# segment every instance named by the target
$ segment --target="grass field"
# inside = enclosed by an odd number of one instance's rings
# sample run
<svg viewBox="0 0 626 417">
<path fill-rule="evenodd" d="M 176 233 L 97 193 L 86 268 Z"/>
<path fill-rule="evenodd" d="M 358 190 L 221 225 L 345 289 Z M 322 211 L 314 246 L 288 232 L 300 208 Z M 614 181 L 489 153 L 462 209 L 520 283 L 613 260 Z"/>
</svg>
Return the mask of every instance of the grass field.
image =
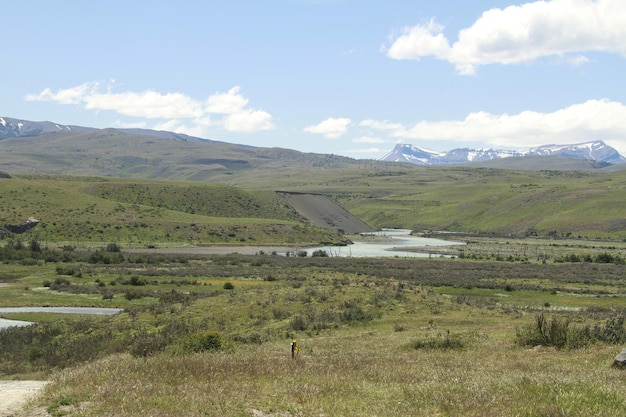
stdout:
<svg viewBox="0 0 626 417">
<path fill-rule="evenodd" d="M 230 186 L 182 182 L 52 176 L 34 176 L 1 180 L 0 198 L 1 224 L 20 224 L 30 217 L 39 218 L 40 224 L 29 233 L 15 237 L 27 240 L 36 239 L 45 243 L 61 243 L 75 246 L 105 244 L 112 242 L 147 247 L 151 245 L 173 243 L 180 245 L 192 245 L 218 243 L 261 244 L 277 242 L 337 242 L 341 239 L 335 232 L 306 225 L 275 193 L 260 191 L 246 191 Z"/>
<path fill-rule="evenodd" d="M 400 167 L 394 171 L 377 171 L 364 165 L 359 168 L 309 169 L 299 173 L 249 176 L 243 172 L 229 185 L 196 182 L 57 176 L 18 176 L 0 179 L 0 224 L 18 224 L 30 217 L 41 219 L 40 225 L 33 231 L 38 239 L 47 242 L 115 242 L 142 247 L 164 243 L 187 244 L 242 243 L 246 244 L 339 242 L 344 238 L 333 232 L 312 227 L 302 220 L 276 191 L 317 192 L 328 196 L 373 228 L 402 228 L 420 231 L 447 231 L 491 236 L 546 237 L 626 241 L 626 227 L 622 207 L 626 197 L 626 171 L 611 173 L 596 173 L 588 171 L 514 171 L 480 168 L 438 168 Z"/>
<path fill-rule="evenodd" d="M 446 416 L 555 416 L 622 415 L 626 402 L 621 394 L 626 373 L 610 366 L 626 341 L 624 326 L 614 326 L 616 318 L 624 316 L 623 264 L 573 263 L 536 263 L 458 259 L 404 259 L 288 258 L 270 255 L 186 256 L 137 256 L 123 253 L 118 263 L 92 263 L 77 257 L 62 263 L 4 262 L 0 267 L 1 277 L 12 285 L 0 289 L 0 305 L 83 305 L 123 307 L 126 311 L 118 316 L 93 318 L 13 314 L 6 317 L 38 321 L 39 326 L 0 332 L 2 355 L 0 372 L 5 378 L 35 376 L 50 378 L 52 382 L 37 402 L 52 415 L 108 416 L 182 415 L 231 416 L 402 416 L 423 415 Z M 571 343 L 563 346 L 535 342 L 537 316 L 560 323 Z M 295 361 L 290 358 L 289 345 L 295 338 L 301 349 Z M 614 343 L 591 335 L 620 336 Z M 580 339 L 586 328 L 589 338 Z"/>
<path fill-rule="evenodd" d="M 626 374 L 610 365 L 626 343 L 624 274 L 626 270 L 626 234 L 621 206 L 626 197 L 626 172 L 607 173 L 449 168 L 430 169 L 401 167 L 396 170 L 329 166 L 332 160 L 300 172 L 233 173 L 231 185 L 176 181 L 57 176 L 18 176 L 0 179 L 0 224 L 18 224 L 33 215 L 42 222 L 24 235 L 5 236 L 0 245 L 0 306 L 111 306 L 125 309 L 114 317 L 6 314 L 6 318 L 36 321 L 38 325 L 0 331 L 0 378 L 46 378 L 53 381 L 35 403 L 51 415 L 100 416 L 415 416 L 622 416 L 626 403 L 622 395 Z M 430 248 L 431 259 L 288 257 L 271 255 L 185 255 L 184 248 L 215 244 L 260 245 L 337 243 L 352 237 L 307 225 L 273 191 L 281 190 L 322 192 L 374 227 L 408 227 L 434 236 L 453 236 L 469 244 L 447 250 Z M 124 249 L 178 246 L 183 254 L 131 253 Z M 288 346 L 295 338 L 301 348 L 297 359 L 291 359 Z M 452 258 L 438 258 L 440 250 Z"/>
</svg>

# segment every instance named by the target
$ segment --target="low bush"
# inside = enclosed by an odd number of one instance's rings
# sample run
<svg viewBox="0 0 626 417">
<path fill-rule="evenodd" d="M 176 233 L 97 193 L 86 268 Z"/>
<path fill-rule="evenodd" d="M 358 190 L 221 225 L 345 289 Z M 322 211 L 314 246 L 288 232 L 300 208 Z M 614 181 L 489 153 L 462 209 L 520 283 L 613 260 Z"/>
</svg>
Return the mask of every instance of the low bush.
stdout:
<svg viewBox="0 0 626 417">
<path fill-rule="evenodd" d="M 555 316 L 548 319 L 542 313 L 536 316 L 535 322 L 531 324 L 524 329 L 517 331 L 517 344 L 524 346 L 535 346 L 539 345 L 556 347 L 558 349 L 575 349 L 585 347 L 597 343 L 621 344 L 626 342 L 626 330 L 624 327 L 624 315 L 620 316 L 608 318 L 603 325 L 598 324 L 594 326 L 587 325 L 579 326 L 572 325 L 571 319 L 567 318 L 560 318 Z"/>
<path fill-rule="evenodd" d="M 423 349 L 434 350 L 460 350 L 465 348 L 465 345 L 462 339 L 459 335 L 451 334 L 449 330 L 444 334 L 439 334 L 435 337 L 431 337 L 423 339 L 419 339 L 412 343 L 412 348 L 419 350 Z"/>
<path fill-rule="evenodd" d="M 222 344 L 220 334 L 215 331 L 205 331 L 198 333 L 187 336 L 183 339 L 182 344 L 183 350 L 188 353 L 193 353 L 205 351 L 218 350 L 222 349 Z"/>
</svg>

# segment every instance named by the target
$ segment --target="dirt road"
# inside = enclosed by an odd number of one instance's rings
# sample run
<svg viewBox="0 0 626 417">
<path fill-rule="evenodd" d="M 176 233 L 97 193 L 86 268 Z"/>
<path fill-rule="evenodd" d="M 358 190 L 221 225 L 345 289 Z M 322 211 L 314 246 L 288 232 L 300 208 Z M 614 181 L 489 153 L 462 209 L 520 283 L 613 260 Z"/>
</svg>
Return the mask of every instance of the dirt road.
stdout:
<svg viewBox="0 0 626 417">
<path fill-rule="evenodd" d="M 0 381 L 0 417 L 17 416 L 28 416 L 32 417 L 39 416 L 47 416 L 48 414 L 43 410 L 35 411 L 25 414 L 20 414 L 22 407 L 30 399 L 37 395 L 44 387 L 46 381 Z"/>
</svg>

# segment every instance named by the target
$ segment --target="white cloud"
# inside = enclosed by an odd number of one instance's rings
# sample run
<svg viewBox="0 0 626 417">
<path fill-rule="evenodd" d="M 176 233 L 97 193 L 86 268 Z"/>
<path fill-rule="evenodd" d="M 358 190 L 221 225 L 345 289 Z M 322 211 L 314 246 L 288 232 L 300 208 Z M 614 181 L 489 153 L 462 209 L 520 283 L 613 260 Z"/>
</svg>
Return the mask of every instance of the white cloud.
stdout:
<svg viewBox="0 0 626 417">
<path fill-rule="evenodd" d="M 368 127 L 379 130 L 397 130 L 403 127 L 400 123 L 392 123 L 386 120 L 382 122 L 370 119 L 367 119 L 360 122 L 358 126 Z"/>
<path fill-rule="evenodd" d="M 101 93 L 93 92 L 82 97 L 86 109 L 103 110 L 111 110 L 124 115 L 154 119 L 179 118 L 189 118 L 200 117 L 202 113 L 201 103 L 181 93 L 171 93 L 163 94 L 153 91 L 140 92 L 140 93 L 133 92 L 115 93 Z"/>
<path fill-rule="evenodd" d="M 390 141 L 386 139 L 368 136 L 361 136 L 352 140 L 352 142 L 357 143 L 358 143 L 378 144 L 383 143 L 390 143 Z"/>
<path fill-rule="evenodd" d="M 119 120 L 116 120 L 112 125 L 113 127 L 122 128 L 146 128 L 146 123 L 142 121 L 136 122 L 127 122 Z"/>
<path fill-rule="evenodd" d="M 464 120 L 457 120 L 434 122 L 422 121 L 409 128 L 397 131 L 397 136 L 403 139 L 438 140 L 447 140 L 473 142 L 487 142 L 494 146 L 519 147 L 534 146 L 552 143 L 573 143 L 600 139 L 608 141 L 618 141 L 623 143 L 626 136 L 626 107 L 623 103 L 606 100 L 589 100 L 549 113 L 543 113 L 532 111 L 524 111 L 514 115 L 504 114 L 496 115 L 485 112 L 475 112 L 468 114 Z"/>
<path fill-rule="evenodd" d="M 346 118 L 329 118 L 316 125 L 309 126 L 304 128 L 305 132 L 320 134 L 326 137 L 326 138 L 335 139 L 341 136 L 347 132 L 347 128 L 351 121 L 350 119 Z"/>
<path fill-rule="evenodd" d="M 164 94 L 151 90 L 140 92 L 129 91 L 113 94 L 111 83 L 103 93 L 99 82 L 89 82 L 78 86 L 59 90 L 55 92 L 46 87 L 41 93 L 26 95 L 26 101 L 45 101 L 81 105 L 86 109 L 101 111 L 113 111 L 121 115 L 160 120 L 154 129 L 169 130 L 190 134 L 202 134 L 202 129 L 209 126 L 220 127 L 228 131 L 249 133 L 273 128 L 272 116 L 266 111 L 247 108 L 248 99 L 240 95 L 240 86 L 235 86 L 225 93 L 215 93 L 202 102 L 178 92 Z"/>
<path fill-rule="evenodd" d="M 241 87 L 237 86 L 232 88 L 226 93 L 216 93 L 210 96 L 209 97 L 206 102 L 206 111 L 210 113 L 223 114 L 232 114 L 240 112 L 246 107 L 248 100 L 239 94 L 240 88 Z"/>
<path fill-rule="evenodd" d="M 370 148 L 348 149 L 340 150 L 340 154 L 354 158 L 363 159 L 375 159 L 373 160 L 379 159 L 381 155 L 384 155 L 390 151 L 390 148 L 384 148 L 384 149 L 372 147 Z"/>
<path fill-rule="evenodd" d="M 38 94 L 29 94 L 25 97 L 27 101 L 55 101 L 62 104 L 78 104 L 82 102 L 84 97 L 92 93 L 98 89 L 99 83 L 95 83 L 87 83 L 71 88 L 60 90 L 54 94 L 51 89 L 47 88 Z"/>
<path fill-rule="evenodd" d="M 425 56 L 435 56 L 444 60 L 450 52 L 450 46 L 448 41 L 442 33 L 444 27 L 439 24 L 432 18 L 427 24 L 410 27 L 405 28 L 402 35 L 396 39 L 388 50 L 388 54 L 391 58 L 398 59 L 419 59 Z"/>
<path fill-rule="evenodd" d="M 460 74 L 473 74 L 478 66 L 490 64 L 510 64 L 529 63 L 545 57 L 575 54 L 575 58 L 563 60 L 578 65 L 587 61 L 580 53 L 594 51 L 614 53 L 626 56 L 626 3 L 622 0 L 553 0 L 531 2 L 520 5 L 486 11 L 469 27 L 458 32 L 458 40 L 451 45 L 443 33 L 443 27 L 432 20 L 425 24 L 405 28 L 401 35 L 392 37 L 391 45 L 385 50 L 388 56 L 395 59 L 419 59 L 426 56 L 432 56 L 453 63 Z"/>
<path fill-rule="evenodd" d="M 242 110 L 228 115 L 224 121 L 224 126 L 228 131 L 250 133 L 263 130 L 269 130 L 273 128 L 272 117 L 270 114 L 262 110 L 258 110 L 242 109 Z"/>
</svg>

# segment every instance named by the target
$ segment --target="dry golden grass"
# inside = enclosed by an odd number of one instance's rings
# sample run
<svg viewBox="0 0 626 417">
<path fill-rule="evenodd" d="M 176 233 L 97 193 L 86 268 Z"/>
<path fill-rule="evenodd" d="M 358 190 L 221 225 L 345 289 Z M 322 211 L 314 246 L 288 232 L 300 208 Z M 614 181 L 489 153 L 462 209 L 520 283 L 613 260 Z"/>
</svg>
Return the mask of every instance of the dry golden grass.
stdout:
<svg viewBox="0 0 626 417">
<path fill-rule="evenodd" d="M 164 291 L 172 277 L 195 277 L 209 285 L 178 286 L 180 292 L 208 291 L 213 295 L 158 309 L 133 304 L 135 314 L 123 313 L 109 324 L 120 325 L 121 321 L 134 324 L 135 340 L 148 331 L 156 333 L 170 320 L 194 324 L 199 330 L 219 330 L 224 350 L 189 354 L 176 342 L 150 357 L 134 357 L 128 354 L 114 354 L 51 374 L 51 382 L 37 404 L 47 407 L 51 415 L 94 416 L 414 416 L 623 416 L 626 402 L 622 394 L 626 373 L 610 366 L 622 346 L 595 344 L 583 349 L 523 348 L 516 344 L 516 331 L 533 323 L 542 301 L 549 300 L 555 307 L 588 308 L 587 314 L 571 312 L 576 325 L 601 323 L 608 315 L 623 313 L 622 265 L 572 264 L 532 264 L 452 260 L 316 259 L 229 256 L 178 264 L 159 264 L 169 272 L 164 278 L 152 274 L 149 280 L 161 280 Z M 137 264 L 87 268 L 82 278 L 71 277 L 84 283 L 106 273 L 127 276 L 126 269 L 137 271 Z M 488 277 L 517 285 L 525 276 L 542 281 L 538 288 L 510 289 L 478 286 Z M 602 286 L 611 295 L 571 294 L 551 291 L 552 286 Z M 300 354 L 295 361 L 290 358 L 289 344 L 294 336 L 300 344 Z M 234 290 L 223 290 L 221 282 L 234 282 Z M 294 326 L 294 317 L 301 317 L 306 326 Z M 429 287 L 428 282 L 441 282 L 446 279 L 449 284 Z M 202 277 L 193 271 L 201 265 Z M 536 307 L 528 299 L 540 300 Z"/>
<path fill-rule="evenodd" d="M 547 348 L 522 349 L 484 334 L 464 333 L 468 348 L 459 350 L 428 349 L 416 350 L 411 347 L 418 333 L 437 337 L 440 331 L 419 329 L 396 332 L 388 325 L 337 332 L 329 336 L 300 339 L 301 353 L 295 361 L 289 358 L 289 341 L 239 347 L 230 351 L 178 356 L 163 354 L 147 358 L 136 358 L 126 355 L 112 356 L 76 369 L 69 369 L 57 374 L 45 395 L 49 403 L 71 404 L 70 415 L 91 416 L 415 416 L 623 416 L 626 402 L 623 396 L 625 372 L 610 367 L 615 353 L 615 346 L 599 346 L 579 351 L 558 351 Z M 498 329 L 490 328 L 489 332 L 497 335 Z"/>
</svg>

